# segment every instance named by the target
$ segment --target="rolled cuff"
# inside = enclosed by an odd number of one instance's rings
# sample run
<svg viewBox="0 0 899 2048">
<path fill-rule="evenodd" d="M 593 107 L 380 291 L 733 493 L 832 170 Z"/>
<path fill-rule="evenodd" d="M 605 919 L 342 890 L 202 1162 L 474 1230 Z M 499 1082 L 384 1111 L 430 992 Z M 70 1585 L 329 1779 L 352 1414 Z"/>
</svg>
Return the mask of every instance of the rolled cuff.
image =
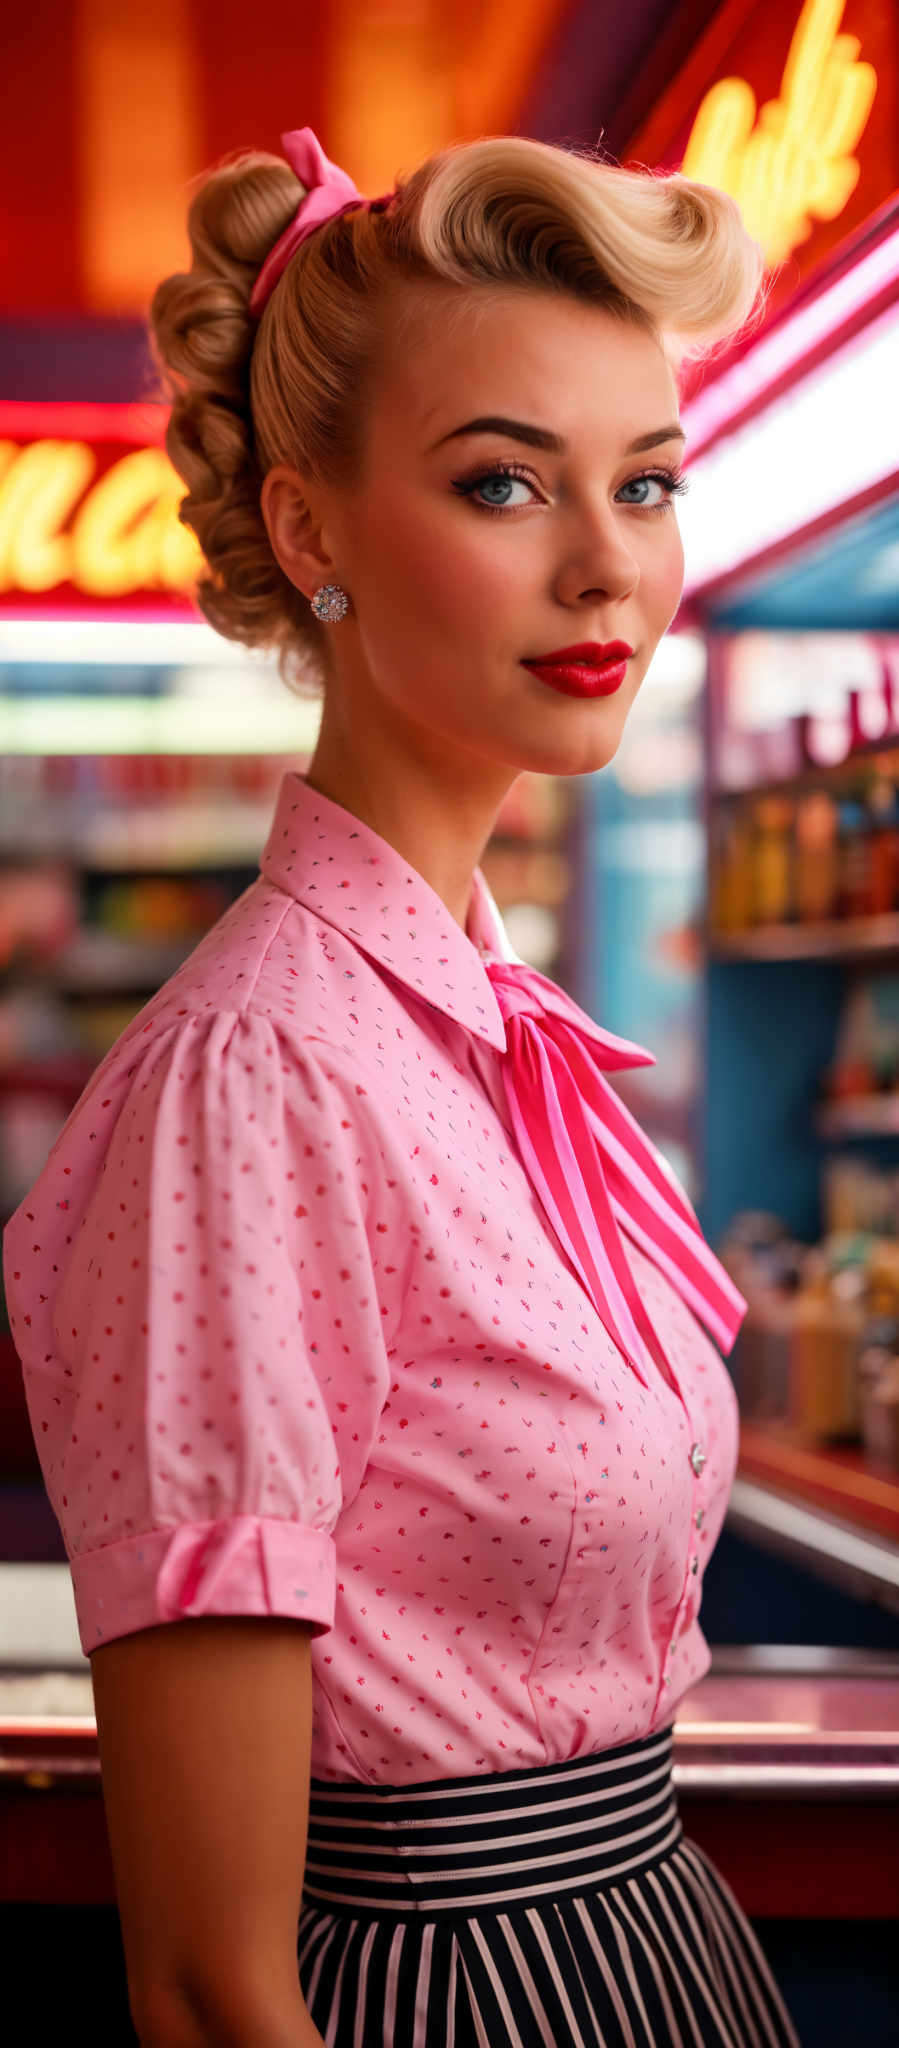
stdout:
<svg viewBox="0 0 899 2048">
<path fill-rule="evenodd" d="M 312 1623 L 316 1637 L 333 1628 L 336 1599 L 336 1546 L 330 1533 L 298 1522 L 249 1515 L 157 1529 L 69 1558 L 81 1645 L 86 1656 L 105 1642 L 155 1625 L 209 1614 L 286 1616 Z"/>
</svg>

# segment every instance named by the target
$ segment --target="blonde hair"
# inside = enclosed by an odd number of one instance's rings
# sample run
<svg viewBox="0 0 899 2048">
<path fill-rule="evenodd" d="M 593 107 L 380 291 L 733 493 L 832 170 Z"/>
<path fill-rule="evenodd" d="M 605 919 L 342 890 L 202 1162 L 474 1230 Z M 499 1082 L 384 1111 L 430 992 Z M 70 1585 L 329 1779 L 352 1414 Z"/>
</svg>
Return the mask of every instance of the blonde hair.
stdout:
<svg viewBox="0 0 899 2048">
<path fill-rule="evenodd" d="M 428 157 L 398 188 L 388 210 L 353 209 L 323 224 L 298 247 L 257 322 L 247 303 L 262 261 L 297 209 L 304 188 L 284 159 L 247 150 L 225 158 L 199 180 L 187 212 L 192 268 L 161 281 L 150 308 L 151 340 L 161 395 L 171 402 L 166 438 L 167 453 L 188 487 L 178 515 L 197 535 L 209 570 L 198 580 L 197 601 L 213 628 L 248 646 L 276 650 L 284 684 L 302 696 L 319 695 L 329 676 L 328 632 L 274 558 L 260 506 L 260 487 L 267 468 L 286 460 L 320 481 L 349 486 L 361 470 L 367 408 L 385 332 L 385 310 L 396 286 L 417 281 L 461 286 L 460 313 L 483 285 L 572 294 L 657 338 L 676 378 L 686 358 L 710 357 L 762 318 L 766 301 L 765 258 L 729 195 L 679 175 L 618 167 L 591 151 L 573 151 L 525 137 L 497 136 L 454 144 Z M 412 292 L 390 331 L 402 343 L 421 303 Z"/>
</svg>

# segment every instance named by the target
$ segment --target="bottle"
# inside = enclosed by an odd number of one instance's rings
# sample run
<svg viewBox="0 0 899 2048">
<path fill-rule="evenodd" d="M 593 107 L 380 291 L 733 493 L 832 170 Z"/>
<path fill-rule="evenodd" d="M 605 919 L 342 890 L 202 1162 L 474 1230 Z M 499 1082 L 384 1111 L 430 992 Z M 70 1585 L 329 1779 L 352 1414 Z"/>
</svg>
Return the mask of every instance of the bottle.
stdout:
<svg viewBox="0 0 899 2048">
<path fill-rule="evenodd" d="M 795 878 L 796 917 L 799 922 L 830 919 L 835 916 L 838 896 L 837 839 L 838 815 L 834 801 L 829 791 L 819 790 L 798 798 L 795 827 L 796 853 Z"/>
<path fill-rule="evenodd" d="M 881 1315 L 868 1318 L 859 1346 L 857 1364 L 862 1438 L 865 1450 L 871 1458 L 899 1472 L 899 1316 Z"/>
<path fill-rule="evenodd" d="M 856 794 L 843 792 L 838 799 L 839 834 L 838 853 L 837 915 L 844 920 L 870 914 L 872 901 L 871 862 L 871 843 L 868 815 L 864 804 Z"/>
<path fill-rule="evenodd" d="M 820 1442 L 858 1438 L 860 1431 L 860 1393 L 856 1367 L 858 1348 L 866 1318 L 864 1272 L 854 1265 L 835 1272 L 825 1248 L 815 1247 L 808 1253 L 793 1306 L 794 1312 L 790 1366 L 790 1418 L 800 1430 Z"/>
<path fill-rule="evenodd" d="M 753 880 L 752 828 L 741 807 L 722 808 L 713 814 L 713 847 L 710 918 L 712 932 L 744 931 L 752 922 Z"/>
<path fill-rule="evenodd" d="M 899 1471 L 899 1240 L 892 1235 L 872 1238 L 866 1264 L 867 1294 L 865 1323 L 859 1339 L 856 1367 L 859 1395 L 862 1440 L 869 1456 Z"/>
<path fill-rule="evenodd" d="M 757 799 L 755 808 L 754 887 L 753 922 L 762 925 L 782 923 L 791 920 L 794 914 L 793 895 L 793 856 L 792 839 L 793 805 L 789 798 L 770 796 Z"/>
<path fill-rule="evenodd" d="M 865 801 L 870 823 L 870 906 L 872 914 L 887 914 L 899 907 L 899 791 L 894 774 L 890 773 L 890 757 L 876 756 L 865 794 Z"/>
</svg>

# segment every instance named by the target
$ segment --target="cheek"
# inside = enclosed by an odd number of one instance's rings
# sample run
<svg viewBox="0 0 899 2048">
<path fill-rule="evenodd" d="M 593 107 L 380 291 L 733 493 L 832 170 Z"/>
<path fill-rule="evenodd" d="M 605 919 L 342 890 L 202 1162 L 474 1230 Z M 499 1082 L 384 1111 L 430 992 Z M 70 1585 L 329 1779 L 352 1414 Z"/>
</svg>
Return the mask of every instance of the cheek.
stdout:
<svg viewBox="0 0 899 2048">
<path fill-rule="evenodd" d="M 433 620 L 449 617 L 465 627 L 468 637 L 488 602 L 496 619 L 496 608 L 512 598 L 519 582 L 532 580 L 534 571 L 521 546 L 517 552 L 501 548 L 499 524 L 452 498 L 447 509 L 424 507 L 408 493 L 399 499 L 376 509 L 357 531 L 361 553 L 371 574 L 371 586 L 385 601 L 401 593 L 404 610 Z"/>
<path fill-rule="evenodd" d="M 646 615 L 659 631 L 664 631 L 677 610 L 682 596 L 684 577 L 684 553 L 682 539 L 675 522 L 676 516 L 673 512 L 665 515 L 662 522 L 664 530 L 651 549 L 643 552 L 641 567 L 640 591 Z"/>
<path fill-rule="evenodd" d="M 682 536 L 676 520 L 676 512 L 668 514 L 672 531 L 665 561 L 666 575 L 666 586 L 670 592 L 676 591 L 679 595 L 684 579 L 685 560 Z"/>
</svg>

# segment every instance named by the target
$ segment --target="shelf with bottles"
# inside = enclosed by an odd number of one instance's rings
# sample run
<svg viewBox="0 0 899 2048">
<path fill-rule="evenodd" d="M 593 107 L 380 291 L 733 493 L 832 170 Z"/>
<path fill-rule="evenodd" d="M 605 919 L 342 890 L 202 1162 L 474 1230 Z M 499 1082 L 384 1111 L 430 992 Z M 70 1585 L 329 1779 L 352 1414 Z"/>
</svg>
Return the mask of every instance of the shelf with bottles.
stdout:
<svg viewBox="0 0 899 2048">
<path fill-rule="evenodd" d="M 748 1473 L 771 1472 L 784 1483 L 804 1473 L 806 1485 L 830 1486 L 851 1519 L 853 1499 L 875 1504 L 860 1520 L 882 1528 L 886 1512 L 891 1533 L 899 1543 L 899 1171 L 840 1155 L 822 1166 L 823 1234 L 817 1243 L 800 1242 L 777 1215 L 766 1211 L 740 1211 L 718 1245 L 719 1256 L 749 1303 L 730 1360 L 741 1415 L 741 1456 Z"/>
<path fill-rule="evenodd" d="M 709 929 L 705 949 L 708 958 L 719 960 L 799 961 L 809 959 L 847 959 L 895 955 L 899 945 L 899 914 L 892 913 L 883 916 L 843 920 L 823 920 L 800 924 L 772 924 L 737 932 L 721 932 Z"/>
<path fill-rule="evenodd" d="M 899 1137 L 899 1092 L 892 1090 L 885 1095 L 860 1093 L 843 1101 L 835 1101 L 818 1108 L 814 1118 L 814 1127 L 819 1137 L 836 1140 L 851 1137 Z"/>
<path fill-rule="evenodd" d="M 844 984 L 832 1055 L 817 1077 L 817 1100 L 812 1112 L 812 1130 L 822 1142 L 878 1139 L 888 1143 L 899 1138 L 899 974 L 894 953 L 892 962 L 862 967 L 857 962 Z"/>
<path fill-rule="evenodd" d="M 858 754 L 831 770 L 799 775 L 777 785 L 710 794 L 707 952 L 713 958 L 793 959 L 891 953 L 899 946 L 899 745 Z"/>
</svg>

